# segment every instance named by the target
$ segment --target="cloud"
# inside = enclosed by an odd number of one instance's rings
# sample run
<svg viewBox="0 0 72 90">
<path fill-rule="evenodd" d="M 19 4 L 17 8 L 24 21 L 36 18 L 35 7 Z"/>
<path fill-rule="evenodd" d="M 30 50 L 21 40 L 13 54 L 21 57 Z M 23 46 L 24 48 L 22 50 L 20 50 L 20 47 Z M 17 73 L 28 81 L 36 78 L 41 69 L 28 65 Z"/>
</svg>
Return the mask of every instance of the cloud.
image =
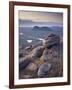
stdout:
<svg viewBox="0 0 72 90">
<path fill-rule="evenodd" d="M 37 11 L 39 12 L 35 11 L 26 11 L 20 10 L 19 13 L 19 19 L 24 20 L 30 20 L 36 22 L 50 22 L 61 23 L 62 25 L 63 21 L 63 13 L 49 12 L 41 12 Z"/>
</svg>

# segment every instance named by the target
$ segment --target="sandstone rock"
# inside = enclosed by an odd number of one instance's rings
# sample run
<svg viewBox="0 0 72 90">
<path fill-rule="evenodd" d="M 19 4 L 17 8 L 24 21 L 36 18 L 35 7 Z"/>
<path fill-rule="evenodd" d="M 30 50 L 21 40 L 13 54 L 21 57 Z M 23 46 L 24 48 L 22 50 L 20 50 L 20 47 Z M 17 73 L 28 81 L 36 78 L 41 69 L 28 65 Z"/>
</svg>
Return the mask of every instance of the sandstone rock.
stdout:
<svg viewBox="0 0 72 90">
<path fill-rule="evenodd" d="M 51 59 L 51 62 L 54 58 L 53 59 L 53 54 L 55 54 L 55 50 L 54 52 L 51 47 L 51 49 L 48 49 L 46 48 L 43 53 L 43 54 L 40 59 L 46 61 L 44 62 L 49 62 Z"/>
<path fill-rule="evenodd" d="M 46 62 L 53 62 L 59 60 L 61 54 L 60 50 L 60 48 L 61 50 L 60 45 L 54 45 L 49 49 L 46 48 L 43 53 L 43 54 L 40 59 L 45 61 Z"/>
<path fill-rule="evenodd" d="M 62 52 L 63 48 L 63 43 L 61 42 L 60 44 L 60 37 L 57 35 L 52 33 L 48 35 L 44 40 L 45 41 L 41 43 L 41 42 L 38 43 L 33 46 L 32 44 L 31 49 L 30 47 L 26 47 L 25 50 L 26 50 L 24 54 L 24 52 L 22 52 L 23 54 L 24 55 L 19 58 L 19 70 L 21 71 L 20 74 L 22 71 L 21 77 L 24 78 L 34 78 L 49 77 L 55 77 L 62 76 L 63 74 L 63 67 L 62 60 L 63 62 L 63 58 L 62 54 L 63 56 L 63 50 Z M 29 51 L 28 51 L 29 49 L 31 50 Z M 27 51 L 27 54 L 26 52 Z"/>
<path fill-rule="evenodd" d="M 57 35 L 52 33 L 48 35 L 46 39 L 45 37 L 45 42 L 43 42 L 43 44 L 45 47 L 49 47 L 56 44 L 59 44 L 60 40 L 60 37 Z"/>
<path fill-rule="evenodd" d="M 50 76 L 48 77 L 62 77 L 63 75 L 63 61 L 64 60 L 60 59 L 57 61 L 52 63 L 52 66 L 50 70 L 48 75 Z"/>
<path fill-rule="evenodd" d="M 49 57 L 48 56 L 48 51 L 49 53 L 48 49 L 45 49 L 42 56 L 41 56 L 40 60 L 43 61 L 48 61 Z"/>
<path fill-rule="evenodd" d="M 24 57 L 22 61 L 19 62 L 19 68 L 20 72 L 21 70 L 26 68 L 31 62 L 31 59 L 30 59 L 26 57 Z"/>
<path fill-rule="evenodd" d="M 35 57 L 40 58 L 41 57 L 44 50 L 44 47 L 43 46 L 39 46 L 37 47 L 34 49 L 33 50 L 31 55 L 33 59 Z"/>
<path fill-rule="evenodd" d="M 31 61 L 32 60 L 30 56 L 31 55 L 26 55 L 25 57 L 19 58 L 19 63 L 22 63 L 26 60 L 30 60 Z"/>
<path fill-rule="evenodd" d="M 33 63 L 30 63 L 26 68 L 26 70 L 34 71 L 37 70 L 37 65 Z"/>
<path fill-rule="evenodd" d="M 32 53 L 29 53 L 31 54 L 24 56 L 26 57 L 20 58 L 19 64 L 20 68 L 20 70 L 26 68 L 30 63 L 31 62 L 35 60 L 37 60 L 37 58 L 41 57 L 42 53 L 43 53 L 44 47 L 43 46 L 39 46 L 37 47 L 34 49 L 33 49 Z"/>
<path fill-rule="evenodd" d="M 50 70 L 51 66 L 51 64 L 46 62 L 47 63 L 42 64 L 39 69 L 38 72 L 38 77 L 46 77 L 44 76 L 48 75 L 48 71 Z"/>
</svg>

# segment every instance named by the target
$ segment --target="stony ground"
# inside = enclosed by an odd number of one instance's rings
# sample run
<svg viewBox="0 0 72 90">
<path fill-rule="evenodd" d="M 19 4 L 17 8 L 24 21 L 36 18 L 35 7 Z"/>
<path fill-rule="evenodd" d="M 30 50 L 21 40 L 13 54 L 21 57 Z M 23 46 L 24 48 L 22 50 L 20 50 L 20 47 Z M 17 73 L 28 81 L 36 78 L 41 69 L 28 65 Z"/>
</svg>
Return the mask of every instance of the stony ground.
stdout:
<svg viewBox="0 0 72 90">
<path fill-rule="evenodd" d="M 62 77 L 63 75 L 63 45 L 62 41 L 58 35 L 51 33 L 44 39 L 46 40 L 42 43 L 37 44 L 32 46 L 27 47 L 21 50 L 20 49 L 19 60 L 19 77 L 20 79 L 35 78 L 40 78 L 55 77 Z"/>
</svg>

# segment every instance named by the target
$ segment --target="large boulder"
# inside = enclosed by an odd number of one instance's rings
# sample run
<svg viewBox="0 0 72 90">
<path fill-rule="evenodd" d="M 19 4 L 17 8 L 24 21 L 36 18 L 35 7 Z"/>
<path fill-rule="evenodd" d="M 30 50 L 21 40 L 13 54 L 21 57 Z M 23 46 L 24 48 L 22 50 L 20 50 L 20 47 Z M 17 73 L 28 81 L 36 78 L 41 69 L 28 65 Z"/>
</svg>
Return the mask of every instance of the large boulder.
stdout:
<svg viewBox="0 0 72 90">
<path fill-rule="evenodd" d="M 31 62 L 31 60 L 24 60 L 24 61 L 19 63 L 19 69 L 20 71 L 26 68 Z"/>
<path fill-rule="evenodd" d="M 34 49 L 33 50 L 31 56 L 33 58 L 40 58 L 41 57 L 44 50 L 44 47 L 43 46 L 39 46 Z"/>
<path fill-rule="evenodd" d="M 26 68 L 26 70 L 35 71 L 37 70 L 37 65 L 34 63 L 30 63 Z"/>
<path fill-rule="evenodd" d="M 43 46 L 39 46 L 34 49 L 32 51 L 29 55 L 27 55 L 24 57 L 20 58 L 19 63 L 19 69 L 21 70 L 26 68 L 30 63 L 31 62 L 37 60 L 35 61 L 39 60 L 37 58 L 41 57 L 43 52 L 44 48 Z"/>
<path fill-rule="evenodd" d="M 31 61 L 33 60 L 31 59 L 30 55 L 26 55 L 26 56 L 19 58 L 19 63 L 23 63 L 23 62 L 28 60 Z"/>
<path fill-rule="evenodd" d="M 46 62 L 47 63 L 42 64 L 39 68 L 38 73 L 38 77 L 46 77 L 47 76 L 49 71 L 51 67 L 51 64 Z"/>
<path fill-rule="evenodd" d="M 45 38 L 43 42 L 40 42 L 34 45 L 32 45 L 32 48 L 29 52 L 30 47 L 26 47 L 25 52 L 23 52 L 23 56 L 21 55 L 20 54 L 19 63 L 19 67 L 21 78 L 39 78 L 46 77 L 44 78 L 49 77 L 55 77 L 62 76 L 63 74 L 63 62 L 62 64 L 63 60 L 63 50 L 62 52 L 63 48 L 63 44 L 64 43 L 60 42 L 60 37 L 57 35 L 52 33 L 50 34 Z"/>
<path fill-rule="evenodd" d="M 51 63 L 52 66 L 48 74 L 49 77 L 63 77 L 63 61 L 64 60 L 60 59 L 58 61 Z"/>
<path fill-rule="evenodd" d="M 46 62 L 47 60 L 47 63 L 52 56 L 52 54 L 50 54 L 48 49 L 45 49 L 42 56 L 41 55 L 40 61 L 42 61 Z"/>
<path fill-rule="evenodd" d="M 48 47 L 47 48 L 52 46 L 53 45 L 61 43 L 60 42 L 60 37 L 58 35 L 51 33 L 45 38 L 45 41 L 43 43 L 44 47 Z"/>
<path fill-rule="evenodd" d="M 31 55 L 26 55 L 26 56 L 19 59 L 19 68 L 20 72 L 21 70 L 26 68 L 32 61 L 31 57 L 29 56 Z"/>
<path fill-rule="evenodd" d="M 54 62 L 60 60 L 58 59 L 62 57 L 62 50 L 61 52 L 62 47 L 59 43 L 58 45 L 53 45 L 50 49 L 46 48 L 45 49 L 40 59 L 41 60 L 45 61 L 46 62 L 51 62 L 49 63 Z"/>
</svg>

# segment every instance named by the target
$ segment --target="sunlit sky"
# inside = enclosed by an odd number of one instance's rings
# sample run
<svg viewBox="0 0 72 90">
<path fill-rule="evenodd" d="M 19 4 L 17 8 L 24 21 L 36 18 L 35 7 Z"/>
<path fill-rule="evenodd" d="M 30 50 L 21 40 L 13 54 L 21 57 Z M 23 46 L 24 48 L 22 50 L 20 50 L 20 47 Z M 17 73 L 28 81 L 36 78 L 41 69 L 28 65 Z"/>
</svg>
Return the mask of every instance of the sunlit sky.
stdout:
<svg viewBox="0 0 72 90">
<path fill-rule="evenodd" d="M 49 22 L 58 23 L 62 24 L 63 22 L 63 13 L 49 12 L 40 12 L 28 11 L 20 10 L 19 13 L 19 19 L 24 20 L 30 20 L 34 22 Z"/>
</svg>

